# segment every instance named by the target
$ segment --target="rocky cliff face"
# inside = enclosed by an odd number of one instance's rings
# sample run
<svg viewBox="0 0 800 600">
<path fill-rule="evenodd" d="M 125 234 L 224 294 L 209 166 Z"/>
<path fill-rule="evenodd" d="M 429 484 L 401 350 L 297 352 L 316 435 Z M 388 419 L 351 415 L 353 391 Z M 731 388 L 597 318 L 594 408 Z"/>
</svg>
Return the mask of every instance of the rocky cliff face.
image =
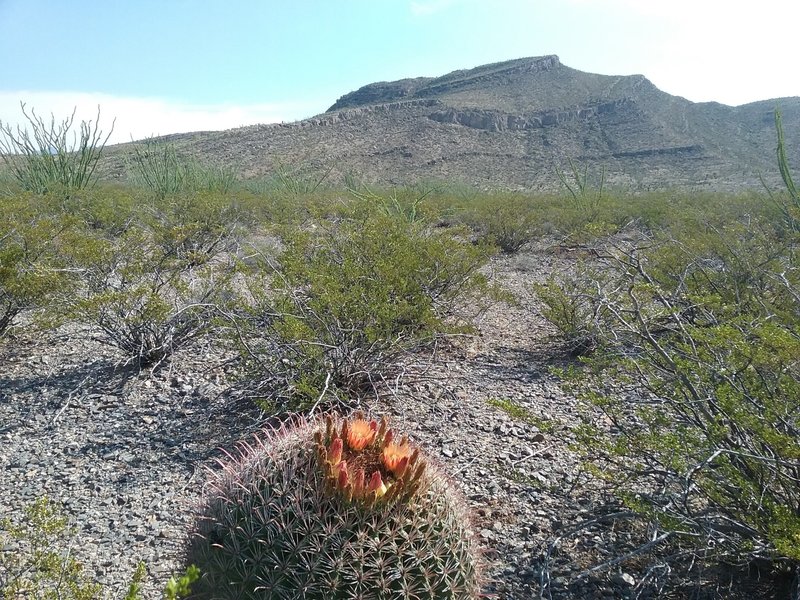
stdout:
<svg viewBox="0 0 800 600">
<path fill-rule="evenodd" d="M 416 79 L 406 79 L 393 82 L 380 82 L 367 85 L 354 92 L 347 94 L 339 99 L 327 112 L 332 112 L 344 109 L 366 105 L 390 103 L 415 96 L 417 90 L 430 80 L 429 78 L 418 78 Z"/>
<path fill-rule="evenodd" d="M 436 78 L 425 78 L 405 79 L 392 82 L 381 82 L 369 84 L 355 91 L 342 96 L 327 112 L 332 112 L 348 108 L 381 103 L 388 103 L 403 99 L 435 97 L 454 92 L 465 87 L 489 85 L 500 76 L 512 77 L 524 73 L 534 73 L 548 70 L 561 66 L 558 57 L 554 55 L 536 58 L 512 60 L 478 67 L 468 70 L 461 70 Z"/>
<path fill-rule="evenodd" d="M 616 113 L 619 109 L 623 110 L 633 102 L 628 99 L 617 100 L 561 110 L 538 111 L 530 115 L 518 114 L 508 114 L 497 110 L 464 109 L 460 110 L 450 107 L 440 109 L 430 113 L 429 118 L 440 123 L 452 123 L 471 128 L 497 132 L 506 131 L 522 131 L 532 129 L 539 129 L 558 125 L 577 120 L 586 122 L 603 114 Z"/>
<path fill-rule="evenodd" d="M 555 55 L 486 65 L 433 78 L 420 78 L 370 84 L 340 98 L 326 113 L 296 123 L 248 127 L 224 132 L 207 132 L 174 137 L 184 151 L 236 167 L 244 177 L 266 176 L 278 165 L 324 171 L 331 169 L 331 178 L 353 172 L 366 181 L 393 185 L 434 180 L 459 181 L 484 188 L 555 189 L 560 185 L 556 173 L 574 160 L 594 171 L 605 170 L 608 184 L 629 190 L 675 187 L 697 189 L 735 190 L 761 187 L 762 176 L 778 187 L 779 179 L 775 162 L 774 99 L 733 108 L 716 103 L 696 103 L 661 92 L 642 75 L 608 76 L 581 72 L 563 65 Z M 800 98 L 780 99 L 791 160 L 800 173 Z"/>
</svg>

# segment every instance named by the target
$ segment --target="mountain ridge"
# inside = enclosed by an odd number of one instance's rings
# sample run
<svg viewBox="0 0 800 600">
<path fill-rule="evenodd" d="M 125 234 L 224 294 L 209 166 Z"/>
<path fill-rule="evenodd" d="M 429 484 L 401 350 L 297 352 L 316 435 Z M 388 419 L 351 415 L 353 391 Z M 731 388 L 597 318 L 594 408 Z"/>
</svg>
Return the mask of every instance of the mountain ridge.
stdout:
<svg viewBox="0 0 800 600">
<path fill-rule="evenodd" d="M 780 103 L 793 167 L 800 167 L 797 149 L 800 141 L 800 97 L 764 100 L 733 107 L 715 102 L 696 103 L 661 91 L 643 75 L 603 75 L 583 72 L 562 64 L 556 55 L 509 60 L 456 71 L 437 77 L 420 77 L 368 84 L 341 96 L 326 112 L 298 122 L 251 126 L 219 132 L 199 132 L 169 136 L 179 150 L 213 163 L 230 165 L 243 177 L 265 177 L 286 164 L 294 169 L 330 171 L 333 181 L 355 173 L 365 182 L 392 185 L 411 184 L 421 181 L 461 182 L 482 188 L 544 190 L 559 188 L 557 172 L 574 160 L 594 171 L 604 171 L 609 184 L 633 191 L 669 187 L 733 191 L 761 187 L 761 177 L 776 185 L 774 107 Z"/>
</svg>

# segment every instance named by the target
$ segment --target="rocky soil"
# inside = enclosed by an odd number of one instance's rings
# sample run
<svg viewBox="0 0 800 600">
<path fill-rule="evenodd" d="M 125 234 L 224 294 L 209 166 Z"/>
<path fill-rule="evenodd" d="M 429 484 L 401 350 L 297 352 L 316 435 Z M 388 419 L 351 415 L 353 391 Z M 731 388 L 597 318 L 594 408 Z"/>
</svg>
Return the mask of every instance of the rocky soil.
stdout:
<svg viewBox="0 0 800 600">
<path fill-rule="evenodd" d="M 119 598 L 138 561 L 146 562 L 149 574 L 144 597 L 157 598 L 167 576 L 178 570 L 192 508 L 200 496 L 206 468 L 212 468 L 220 450 L 252 435 L 265 423 L 265 415 L 237 397 L 230 373 L 232 359 L 211 346 L 199 346 L 179 352 L 168 366 L 154 373 L 133 373 L 118 366 L 121 357 L 76 331 L 66 329 L 47 335 L 19 333 L 0 346 L 0 514 L 13 516 L 37 497 L 46 495 L 64 507 L 76 529 L 72 551 L 88 572 Z M 396 430 L 406 430 L 456 480 L 474 512 L 476 533 L 484 546 L 490 579 L 485 592 L 495 598 L 633 598 L 638 575 L 619 566 L 582 577 L 580 571 L 609 558 L 620 532 L 583 528 L 579 524 L 595 517 L 598 498 L 584 485 L 569 428 L 578 422 L 577 400 L 564 393 L 549 368 L 566 361 L 527 286 L 569 266 L 571 260 L 541 248 L 494 260 L 493 275 L 520 300 L 516 306 L 496 305 L 478 320 L 478 333 L 416 360 L 388 395 L 365 406 L 375 413 L 389 413 Z M 503 400 L 527 409 L 532 419 L 515 419 L 490 402 Z"/>
</svg>

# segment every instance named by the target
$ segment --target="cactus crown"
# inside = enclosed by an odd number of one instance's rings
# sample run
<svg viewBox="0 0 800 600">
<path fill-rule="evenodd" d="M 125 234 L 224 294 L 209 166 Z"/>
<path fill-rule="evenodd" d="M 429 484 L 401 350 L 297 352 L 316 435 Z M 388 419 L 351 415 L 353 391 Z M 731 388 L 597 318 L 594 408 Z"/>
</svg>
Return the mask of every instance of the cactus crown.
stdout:
<svg viewBox="0 0 800 600">
<path fill-rule="evenodd" d="M 353 420 L 343 420 L 339 430 L 331 417 L 326 418 L 324 434 L 320 429 L 314 435 L 320 465 L 323 470 L 328 490 L 339 494 L 348 501 L 361 502 L 368 506 L 378 501 L 389 503 L 410 498 L 418 489 L 426 464 L 420 457 L 419 450 L 411 447 L 406 435 L 398 443 L 394 442 L 394 435 L 384 416 L 379 425 L 375 420 L 365 421 L 363 413 L 357 412 Z"/>
</svg>

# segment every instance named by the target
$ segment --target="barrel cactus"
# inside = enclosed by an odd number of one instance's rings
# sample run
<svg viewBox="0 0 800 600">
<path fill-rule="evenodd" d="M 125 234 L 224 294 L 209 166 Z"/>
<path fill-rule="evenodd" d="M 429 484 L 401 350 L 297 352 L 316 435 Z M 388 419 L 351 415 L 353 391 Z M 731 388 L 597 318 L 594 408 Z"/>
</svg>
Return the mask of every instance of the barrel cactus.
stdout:
<svg viewBox="0 0 800 600">
<path fill-rule="evenodd" d="M 384 418 L 379 423 L 359 413 L 350 418 L 306 421 L 261 435 L 253 444 L 243 444 L 221 464 L 222 468 L 211 475 L 187 553 L 187 562 L 197 565 L 204 575 L 193 587 L 194 597 L 210 599 L 414 599 L 477 598 L 481 582 L 480 558 L 464 503 L 443 474 L 427 462 L 406 436 L 398 440 Z"/>
</svg>

